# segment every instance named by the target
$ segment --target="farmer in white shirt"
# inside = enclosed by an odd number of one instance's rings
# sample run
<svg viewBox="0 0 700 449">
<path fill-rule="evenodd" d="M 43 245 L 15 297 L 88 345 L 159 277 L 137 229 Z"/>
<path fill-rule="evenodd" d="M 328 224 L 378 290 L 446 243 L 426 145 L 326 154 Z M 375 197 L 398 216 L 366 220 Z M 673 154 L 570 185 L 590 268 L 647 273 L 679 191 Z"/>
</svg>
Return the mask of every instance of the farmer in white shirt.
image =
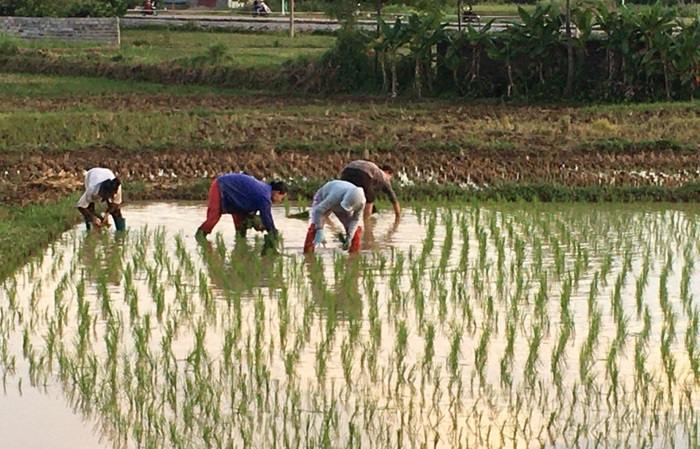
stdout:
<svg viewBox="0 0 700 449">
<path fill-rule="evenodd" d="M 362 219 L 366 201 L 363 189 L 349 182 L 341 180 L 335 180 L 327 183 L 316 192 L 313 201 L 311 215 L 312 222 L 308 230 L 304 246 L 304 253 L 313 252 L 315 247 L 324 242 L 323 232 L 324 222 L 331 213 L 335 214 L 345 228 L 346 234 L 342 249 L 347 249 L 351 253 L 359 252 L 361 245 L 360 237 L 362 229 L 359 225 Z"/>
<path fill-rule="evenodd" d="M 85 193 L 82 195 L 77 204 L 78 209 L 85 219 L 87 229 L 90 229 L 93 224 L 97 229 L 109 225 L 109 214 L 113 217 L 115 222 L 116 230 L 121 231 L 125 229 L 125 221 L 121 214 L 122 193 L 121 182 L 110 169 L 102 168 L 92 168 L 85 174 Z M 95 212 L 95 201 L 102 201 L 108 205 L 103 218 Z"/>
</svg>

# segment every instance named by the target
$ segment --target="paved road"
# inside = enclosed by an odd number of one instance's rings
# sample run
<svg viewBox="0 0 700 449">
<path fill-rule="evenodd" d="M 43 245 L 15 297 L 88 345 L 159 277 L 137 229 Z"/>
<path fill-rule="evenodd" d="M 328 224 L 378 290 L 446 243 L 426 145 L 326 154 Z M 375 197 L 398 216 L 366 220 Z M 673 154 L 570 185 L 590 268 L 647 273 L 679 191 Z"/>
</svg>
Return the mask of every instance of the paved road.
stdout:
<svg viewBox="0 0 700 449">
<path fill-rule="evenodd" d="M 158 25 L 181 26 L 189 24 L 195 24 L 204 28 L 229 28 L 266 31 L 272 31 L 285 30 L 289 28 L 289 17 L 270 17 L 260 18 L 241 16 L 207 16 L 192 14 L 182 14 L 160 13 L 156 16 L 150 16 L 137 13 L 128 13 L 121 21 L 121 25 L 126 28 L 147 25 Z M 302 32 L 308 32 L 320 30 L 337 30 L 341 25 L 335 20 L 324 18 L 297 18 L 295 22 L 295 30 Z M 359 20 L 359 27 L 366 29 L 376 29 L 376 22 L 371 20 Z M 503 30 L 505 23 L 494 23 L 493 31 Z M 447 28 L 457 29 L 457 23 L 450 23 Z M 486 22 L 482 18 L 482 23 Z"/>
</svg>

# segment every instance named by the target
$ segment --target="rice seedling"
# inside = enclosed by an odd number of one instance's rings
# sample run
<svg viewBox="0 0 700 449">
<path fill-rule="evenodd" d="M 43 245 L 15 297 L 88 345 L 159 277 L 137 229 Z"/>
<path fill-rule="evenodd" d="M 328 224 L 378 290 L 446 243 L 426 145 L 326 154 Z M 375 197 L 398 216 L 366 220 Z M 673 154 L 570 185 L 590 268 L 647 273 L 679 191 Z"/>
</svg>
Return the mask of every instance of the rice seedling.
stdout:
<svg viewBox="0 0 700 449">
<path fill-rule="evenodd" d="M 694 257 L 696 228 L 682 214 L 640 213 L 635 210 L 609 211 L 602 207 L 476 204 L 465 209 L 422 206 L 417 224 L 408 218 L 410 241 L 390 250 L 374 249 L 352 260 L 339 252 L 320 253 L 307 259 L 291 251 L 267 263 L 258 257 L 259 240 L 233 244 L 225 234 L 218 234 L 209 245 L 198 247 L 179 231 L 168 228 L 134 229 L 116 247 L 111 236 L 59 241 L 42 263 L 37 262 L 0 288 L 0 333 L 0 367 L 5 385 L 18 385 L 63 391 L 79 412 L 95 416 L 104 435 L 114 446 L 175 447 L 305 447 L 310 444 L 338 447 L 467 447 L 610 445 L 631 447 L 679 445 L 691 440 L 699 397 L 698 315 L 691 302 L 696 292 Z M 89 253 L 110 255 L 90 258 Z"/>
</svg>

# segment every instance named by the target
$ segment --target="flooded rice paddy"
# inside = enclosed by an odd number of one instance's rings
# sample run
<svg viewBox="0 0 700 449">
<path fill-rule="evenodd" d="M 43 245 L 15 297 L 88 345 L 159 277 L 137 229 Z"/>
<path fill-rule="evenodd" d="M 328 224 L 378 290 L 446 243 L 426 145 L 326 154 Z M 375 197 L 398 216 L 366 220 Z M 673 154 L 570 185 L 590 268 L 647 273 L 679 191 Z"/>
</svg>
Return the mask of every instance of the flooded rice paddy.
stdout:
<svg viewBox="0 0 700 449">
<path fill-rule="evenodd" d="M 273 211 L 285 242 L 282 256 L 260 258 L 261 237 L 235 242 L 231 219 L 225 215 L 206 245 L 199 245 L 192 236 L 206 214 L 203 205 L 157 203 L 126 208 L 127 235 L 86 233 L 81 226 L 65 234 L 41 256 L 4 283 L 0 291 L 0 363 L 4 392 L 0 402 L 0 433 L 5 447 L 102 448 L 320 448 L 681 447 L 698 447 L 698 412 L 700 408 L 699 298 L 700 294 L 698 210 L 697 206 L 492 204 L 407 209 L 399 223 L 387 212 L 373 218 L 361 255 L 348 257 L 334 241 L 310 258 L 301 254 L 307 222 L 286 218 L 283 207 Z"/>
</svg>

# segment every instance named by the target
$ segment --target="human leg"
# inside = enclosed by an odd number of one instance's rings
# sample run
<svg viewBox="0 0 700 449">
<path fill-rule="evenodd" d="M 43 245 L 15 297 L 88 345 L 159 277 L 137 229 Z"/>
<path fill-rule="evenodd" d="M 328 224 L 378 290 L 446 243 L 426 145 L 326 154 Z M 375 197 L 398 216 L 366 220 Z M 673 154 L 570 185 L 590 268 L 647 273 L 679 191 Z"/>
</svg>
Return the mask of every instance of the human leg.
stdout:
<svg viewBox="0 0 700 449">
<path fill-rule="evenodd" d="M 311 223 L 308 229 L 304 244 L 303 252 L 304 254 L 313 253 L 315 249 L 314 240 L 316 233 L 316 229 L 315 224 Z"/>
<path fill-rule="evenodd" d="M 247 228 L 244 224 L 246 218 L 246 214 L 232 213 L 232 216 L 236 232 L 237 237 L 245 238 L 247 233 Z"/>
<path fill-rule="evenodd" d="M 111 215 L 114 220 L 115 224 L 116 231 L 124 231 L 125 229 L 125 220 L 122 215 L 120 207 L 118 207 L 113 211 L 112 210 Z"/>
<path fill-rule="evenodd" d="M 361 247 L 361 241 L 362 227 L 360 226 L 359 225 L 352 237 L 351 243 L 349 249 L 349 253 L 356 253 L 360 251 Z"/>
<path fill-rule="evenodd" d="M 90 230 L 92 228 L 93 220 L 95 216 L 95 202 L 90 202 L 87 208 L 79 208 L 84 217 L 85 225 L 86 225 L 86 229 Z"/>
<path fill-rule="evenodd" d="M 213 229 L 220 219 L 221 215 L 221 198 L 217 180 L 215 178 L 210 187 L 207 210 L 207 216 L 205 221 L 198 229 L 197 233 L 205 236 L 211 233 Z"/>
</svg>

